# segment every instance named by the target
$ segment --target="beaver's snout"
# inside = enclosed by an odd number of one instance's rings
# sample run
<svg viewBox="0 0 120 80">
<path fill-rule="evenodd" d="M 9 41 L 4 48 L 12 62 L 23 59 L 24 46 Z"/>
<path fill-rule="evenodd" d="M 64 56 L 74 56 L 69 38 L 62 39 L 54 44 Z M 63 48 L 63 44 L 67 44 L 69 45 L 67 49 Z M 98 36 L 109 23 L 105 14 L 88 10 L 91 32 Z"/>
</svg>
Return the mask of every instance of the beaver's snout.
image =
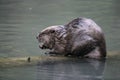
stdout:
<svg viewBox="0 0 120 80">
<path fill-rule="evenodd" d="M 47 49 L 48 47 L 44 45 L 39 45 L 39 48 L 43 49 Z"/>
</svg>

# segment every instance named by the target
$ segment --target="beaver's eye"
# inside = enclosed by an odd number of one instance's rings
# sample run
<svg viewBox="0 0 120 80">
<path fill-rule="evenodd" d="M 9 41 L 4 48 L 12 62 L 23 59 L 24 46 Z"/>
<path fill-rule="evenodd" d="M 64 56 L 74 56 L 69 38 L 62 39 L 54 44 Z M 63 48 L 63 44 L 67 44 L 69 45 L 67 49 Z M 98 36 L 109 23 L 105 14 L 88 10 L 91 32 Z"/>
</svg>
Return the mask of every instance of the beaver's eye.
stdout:
<svg viewBox="0 0 120 80">
<path fill-rule="evenodd" d="M 55 33 L 55 30 L 51 30 L 50 33 Z"/>
<path fill-rule="evenodd" d="M 73 28 L 78 28 L 78 25 L 72 25 Z"/>
</svg>

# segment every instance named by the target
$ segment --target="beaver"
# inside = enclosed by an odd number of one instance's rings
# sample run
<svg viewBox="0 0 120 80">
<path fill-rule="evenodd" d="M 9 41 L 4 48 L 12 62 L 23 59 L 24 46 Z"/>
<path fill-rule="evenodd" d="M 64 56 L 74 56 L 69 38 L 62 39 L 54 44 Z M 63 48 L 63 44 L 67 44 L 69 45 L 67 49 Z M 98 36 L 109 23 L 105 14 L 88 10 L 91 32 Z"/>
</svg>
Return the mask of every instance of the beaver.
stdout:
<svg viewBox="0 0 120 80">
<path fill-rule="evenodd" d="M 40 43 L 39 46 L 41 49 L 50 49 L 49 54 L 60 54 L 60 55 L 65 53 L 65 49 L 66 39 L 65 41 L 66 32 L 65 27 L 62 25 L 56 25 L 54 26 L 50 26 L 41 31 L 36 38 L 37 38 Z"/>
<path fill-rule="evenodd" d="M 58 55 L 72 56 L 83 57 L 99 59 L 107 57 L 106 56 L 106 46 L 104 34 L 102 30 L 92 19 L 84 18 L 77 18 L 66 24 L 64 25 L 60 25 L 52 26 L 46 28 L 39 33 L 37 37 L 38 40 L 41 44 L 38 46 L 42 49 L 49 49 L 52 50 L 48 53 L 60 54 Z"/>
</svg>

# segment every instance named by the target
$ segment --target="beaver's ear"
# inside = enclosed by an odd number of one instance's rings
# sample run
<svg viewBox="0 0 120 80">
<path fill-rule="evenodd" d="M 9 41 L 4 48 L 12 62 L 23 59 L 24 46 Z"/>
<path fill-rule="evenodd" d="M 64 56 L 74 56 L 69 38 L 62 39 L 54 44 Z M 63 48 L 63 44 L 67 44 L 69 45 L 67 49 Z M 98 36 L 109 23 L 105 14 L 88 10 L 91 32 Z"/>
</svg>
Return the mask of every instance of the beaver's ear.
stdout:
<svg viewBox="0 0 120 80">
<path fill-rule="evenodd" d="M 55 33 L 55 30 L 50 30 L 50 33 Z"/>
</svg>

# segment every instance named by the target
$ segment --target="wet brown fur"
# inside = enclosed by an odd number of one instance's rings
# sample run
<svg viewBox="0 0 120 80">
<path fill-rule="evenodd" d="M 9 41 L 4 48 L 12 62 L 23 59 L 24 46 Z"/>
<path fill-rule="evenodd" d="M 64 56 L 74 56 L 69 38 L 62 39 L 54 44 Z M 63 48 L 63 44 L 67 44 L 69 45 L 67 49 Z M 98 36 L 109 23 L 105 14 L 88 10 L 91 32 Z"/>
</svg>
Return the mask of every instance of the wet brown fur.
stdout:
<svg viewBox="0 0 120 80">
<path fill-rule="evenodd" d="M 89 25 L 86 20 L 88 20 L 87 18 L 78 18 L 76 19 L 75 19 L 69 23 L 65 25 L 67 33 L 66 39 L 68 40 L 66 44 L 66 52 L 69 52 L 65 55 L 69 55 L 69 54 L 77 56 L 84 56 L 88 54 L 92 51 L 96 49 L 97 46 L 99 49 L 100 56 L 97 57 L 102 58 L 106 57 L 106 45 L 104 35 L 101 29 L 95 22 L 90 19 L 89 20 L 88 22 L 90 21 Z M 76 42 L 76 38 L 78 38 L 77 43 L 78 43 L 78 47 L 76 47 L 75 49 L 71 49 L 73 48 L 75 44 L 74 43 Z M 87 40 L 87 38 L 83 40 L 83 43 L 82 41 L 82 37 L 84 37 L 85 36 L 89 36 L 87 37 L 92 39 L 91 40 Z M 91 30 L 90 32 L 89 30 L 89 26 Z M 77 34 L 76 32 L 77 30 Z"/>
<path fill-rule="evenodd" d="M 71 22 L 67 24 L 62 26 L 62 29 L 61 26 L 57 26 L 48 28 L 44 30 L 40 33 L 39 32 L 39 36 L 37 36 L 38 41 L 41 42 L 41 39 L 44 38 L 44 35 L 49 36 L 46 38 L 50 38 L 48 40 L 48 42 L 45 42 L 42 47 L 47 47 L 45 48 L 50 49 L 52 50 L 48 53 L 53 53 L 63 55 L 69 56 L 67 55 L 76 56 L 86 57 L 95 58 L 105 58 L 106 56 L 106 45 L 104 35 L 101 29 L 93 20 L 85 18 L 77 18 L 71 21 Z M 43 40 L 46 41 L 46 39 Z"/>
</svg>

